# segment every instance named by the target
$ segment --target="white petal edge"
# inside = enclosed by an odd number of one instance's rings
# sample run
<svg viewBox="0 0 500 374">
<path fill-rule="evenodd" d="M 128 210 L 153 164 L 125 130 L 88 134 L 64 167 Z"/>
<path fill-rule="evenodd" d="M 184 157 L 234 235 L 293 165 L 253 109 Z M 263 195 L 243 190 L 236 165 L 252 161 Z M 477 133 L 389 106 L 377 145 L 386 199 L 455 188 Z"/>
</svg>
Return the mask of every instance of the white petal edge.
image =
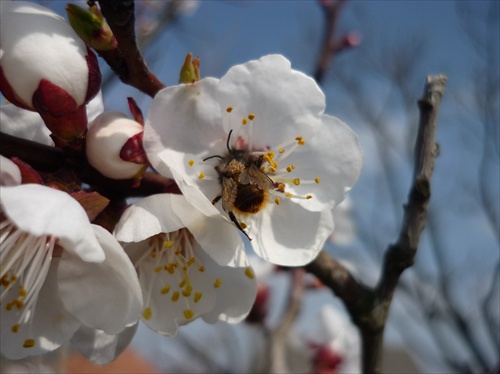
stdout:
<svg viewBox="0 0 500 374">
<path fill-rule="evenodd" d="M 99 262 L 104 260 L 104 253 L 94 235 L 87 215 L 81 205 L 67 193 L 37 184 L 26 184 L 12 187 L 0 187 L 2 211 L 9 217 L 18 228 L 35 236 L 50 235 L 59 238 L 59 244 L 64 248 L 69 248 L 85 261 L 90 262 Z"/>
<path fill-rule="evenodd" d="M 76 256 L 70 251 L 63 251 L 61 262 L 58 273 L 59 288 L 63 302 L 66 308 L 78 318 L 85 326 L 101 330 L 108 334 L 118 334 L 128 326 L 136 322 L 142 310 L 142 293 L 135 269 L 123 249 L 112 235 L 100 226 L 92 225 L 96 237 L 103 249 L 106 257 L 105 261 L 98 263 L 87 263 Z"/>
</svg>

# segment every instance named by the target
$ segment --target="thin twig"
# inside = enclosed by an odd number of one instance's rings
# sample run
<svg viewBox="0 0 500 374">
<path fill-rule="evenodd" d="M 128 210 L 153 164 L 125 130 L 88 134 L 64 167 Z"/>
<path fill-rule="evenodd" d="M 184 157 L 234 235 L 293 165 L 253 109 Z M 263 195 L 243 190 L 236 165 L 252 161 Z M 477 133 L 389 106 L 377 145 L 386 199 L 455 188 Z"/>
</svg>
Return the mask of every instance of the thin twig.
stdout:
<svg viewBox="0 0 500 374">
<path fill-rule="evenodd" d="M 128 84 L 136 88 L 152 97 L 165 86 L 148 68 L 138 48 L 135 31 L 134 1 L 110 0 L 100 0 L 101 11 L 109 25 L 118 43 L 118 48 L 107 52 L 99 52 L 100 56 L 104 58 L 108 64 L 124 83 Z"/>
</svg>

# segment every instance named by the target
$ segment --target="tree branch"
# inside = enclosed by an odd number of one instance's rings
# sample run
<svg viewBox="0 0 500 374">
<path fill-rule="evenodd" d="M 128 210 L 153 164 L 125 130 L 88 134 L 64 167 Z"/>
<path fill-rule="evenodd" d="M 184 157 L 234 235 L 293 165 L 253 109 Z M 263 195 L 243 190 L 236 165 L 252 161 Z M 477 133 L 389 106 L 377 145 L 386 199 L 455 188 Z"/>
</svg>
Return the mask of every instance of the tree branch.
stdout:
<svg viewBox="0 0 500 374">
<path fill-rule="evenodd" d="M 439 108 L 445 89 L 447 78 L 443 75 L 428 77 L 423 96 L 418 102 L 420 113 L 419 129 L 415 147 L 415 164 L 413 181 L 404 213 L 403 222 L 398 241 L 389 247 L 385 255 L 381 277 L 376 287 L 371 289 L 357 282 L 347 269 L 331 258 L 323 251 L 306 269 L 314 274 L 338 296 L 342 299 L 354 322 L 360 330 L 362 342 L 362 367 L 364 373 L 379 373 L 380 369 L 383 335 L 393 295 L 402 272 L 413 264 L 418 246 L 421 233 L 424 227 L 431 192 L 430 187 L 430 181 L 434 166 L 434 162 L 437 155 L 437 145 L 435 141 L 435 132 Z"/>
<path fill-rule="evenodd" d="M 97 53 L 102 57 L 125 84 L 129 84 L 152 97 L 165 86 L 148 68 L 138 48 L 135 31 L 134 1 L 112 0 L 100 0 L 99 2 L 103 16 L 105 17 L 118 43 L 118 48 L 110 51 L 102 51 Z"/>
</svg>

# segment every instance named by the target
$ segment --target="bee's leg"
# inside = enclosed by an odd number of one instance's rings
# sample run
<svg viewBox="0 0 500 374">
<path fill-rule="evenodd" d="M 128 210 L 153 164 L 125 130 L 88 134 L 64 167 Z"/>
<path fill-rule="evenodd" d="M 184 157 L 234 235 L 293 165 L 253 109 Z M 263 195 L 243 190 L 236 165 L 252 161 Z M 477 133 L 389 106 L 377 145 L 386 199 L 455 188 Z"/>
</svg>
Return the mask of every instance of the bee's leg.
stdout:
<svg viewBox="0 0 500 374">
<path fill-rule="evenodd" d="M 212 204 L 215 205 L 222 197 L 222 195 L 220 195 L 216 196 L 212 201 Z"/>
<path fill-rule="evenodd" d="M 229 211 L 228 214 L 232 222 L 237 226 L 240 231 L 244 233 L 247 238 L 251 241 L 252 240 L 244 230 L 232 211 Z"/>
</svg>

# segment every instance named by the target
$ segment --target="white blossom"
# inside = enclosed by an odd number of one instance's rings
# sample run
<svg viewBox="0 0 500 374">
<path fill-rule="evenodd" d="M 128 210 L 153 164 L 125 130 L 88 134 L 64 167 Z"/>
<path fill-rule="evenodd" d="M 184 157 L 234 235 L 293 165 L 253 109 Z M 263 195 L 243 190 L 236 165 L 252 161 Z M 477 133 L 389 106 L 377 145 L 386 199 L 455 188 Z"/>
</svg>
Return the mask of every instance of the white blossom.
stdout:
<svg viewBox="0 0 500 374">
<path fill-rule="evenodd" d="M 70 339 L 83 326 L 115 336 L 137 321 L 142 305 L 142 296 L 135 270 L 119 244 L 110 233 L 99 226 L 90 224 L 85 212 L 78 202 L 66 193 L 39 185 L 28 184 L 10 187 L 1 187 L 0 240 L 2 244 L 0 251 L 1 268 L 0 281 L 0 352 L 11 360 L 41 354 L 54 350 Z"/>
<path fill-rule="evenodd" d="M 205 216 L 190 205 L 182 195 L 166 194 L 159 194 L 150 196 L 135 203 L 124 212 L 115 230 L 115 236 L 124 246 L 138 272 L 144 298 L 143 321 L 152 329 L 162 334 L 172 336 L 176 334 L 179 325 L 184 325 L 200 317 L 211 324 L 219 320 L 234 323 L 240 321 L 249 313 L 255 299 L 257 288 L 255 275 L 246 258 L 242 240 L 236 231 L 221 216 L 213 218 Z M 209 253 L 218 260 L 219 264 L 212 259 Z"/>
<path fill-rule="evenodd" d="M 252 239 L 252 245 L 257 254 L 269 261 L 280 265 L 297 266 L 306 264 L 315 257 L 333 230 L 332 209 L 342 201 L 346 192 L 358 179 L 362 162 L 362 156 L 356 135 L 340 120 L 324 114 L 325 98 L 314 80 L 299 72 L 291 69 L 290 62 L 280 55 L 270 55 L 257 60 L 233 67 L 222 79 L 206 78 L 196 83 L 168 87 L 158 93 L 147 116 L 144 137 L 144 146 L 153 167 L 163 175 L 173 177 L 190 203 L 207 215 L 213 215 L 214 206 Z"/>
</svg>

